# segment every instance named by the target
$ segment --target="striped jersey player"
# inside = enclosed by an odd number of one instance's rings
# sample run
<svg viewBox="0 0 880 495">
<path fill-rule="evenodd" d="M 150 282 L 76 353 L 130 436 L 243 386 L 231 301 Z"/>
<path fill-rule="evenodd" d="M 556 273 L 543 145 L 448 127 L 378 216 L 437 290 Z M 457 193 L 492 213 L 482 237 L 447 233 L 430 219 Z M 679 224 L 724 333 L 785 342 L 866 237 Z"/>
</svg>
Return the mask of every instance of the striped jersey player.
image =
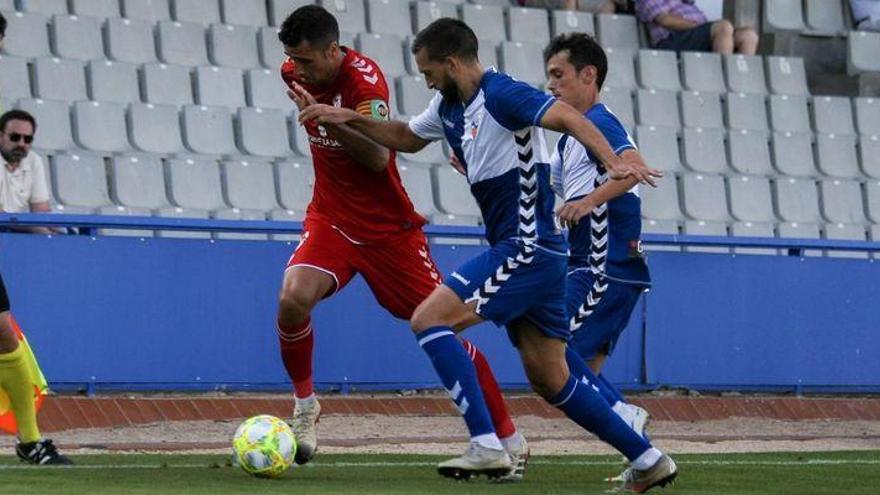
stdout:
<svg viewBox="0 0 880 495">
<path fill-rule="evenodd" d="M 415 152 L 435 140 L 446 139 L 465 171 L 473 195 L 481 209 L 490 248 L 455 270 L 416 310 L 411 321 L 413 332 L 468 426 L 472 440 L 464 455 L 439 464 L 440 475 L 459 478 L 482 474 L 492 477 L 509 470 L 511 462 L 494 432 L 469 361 L 457 343 L 454 334 L 487 319 L 504 328 L 518 350 L 533 389 L 575 422 L 620 450 L 632 463 L 641 491 L 671 480 L 675 472 L 674 463 L 626 424 L 593 388 L 571 374 L 565 359 L 566 343 L 570 334 L 565 302 L 567 243 L 555 223 L 546 152 L 540 127 L 549 127 L 572 135 L 599 156 L 617 179 L 631 174 L 646 180 L 658 173 L 618 157 L 595 127 L 572 107 L 504 74 L 482 67 L 477 56 L 477 37 L 462 21 L 446 18 L 432 22 L 416 36 L 412 49 L 417 63 L 430 88 L 440 90 L 425 111 L 408 123 L 374 121 L 354 112 L 325 105 L 307 109 L 299 118 L 324 123 L 347 123 L 381 144 L 400 151 Z"/>
</svg>

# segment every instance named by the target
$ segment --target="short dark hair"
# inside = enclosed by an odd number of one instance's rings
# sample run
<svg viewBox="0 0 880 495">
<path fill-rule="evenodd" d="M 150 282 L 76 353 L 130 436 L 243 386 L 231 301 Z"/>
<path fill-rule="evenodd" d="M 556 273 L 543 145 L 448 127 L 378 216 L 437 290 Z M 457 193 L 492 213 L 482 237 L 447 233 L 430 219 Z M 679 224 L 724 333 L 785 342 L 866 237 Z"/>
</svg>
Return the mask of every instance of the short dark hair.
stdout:
<svg viewBox="0 0 880 495">
<path fill-rule="evenodd" d="M 607 74 L 608 67 L 606 54 L 603 49 L 593 37 L 585 33 L 571 32 L 555 36 L 543 52 L 545 66 L 550 58 L 562 51 L 568 51 L 568 59 L 578 72 L 588 65 L 596 66 L 597 71 L 597 87 L 601 89 Z"/>
<path fill-rule="evenodd" d="M 338 43 L 339 39 L 339 27 L 337 21 L 333 15 L 322 7 L 317 5 L 307 5 L 294 10 L 283 22 L 277 38 L 286 46 L 295 47 L 305 41 L 311 45 L 323 47 L 328 45 L 334 41 Z"/>
<path fill-rule="evenodd" d="M 412 53 L 415 54 L 424 48 L 430 60 L 437 61 L 444 61 L 447 57 L 455 56 L 465 61 L 478 60 L 478 41 L 475 34 L 468 25 L 459 20 L 451 18 L 440 18 L 428 25 L 417 34 L 412 45 Z"/>
<path fill-rule="evenodd" d="M 4 16 L 0 12 L 0 38 L 5 37 L 5 33 L 7 25 L 7 22 Z"/>
<path fill-rule="evenodd" d="M 5 132 L 7 123 L 13 120 L 23 120 L 29 122 L 36 133 L 37 126 L 35 118 L 29 113 L 23 110 L 15 109 L 14 110 L 10 110 L 0 115 L 0 132 Z"/>
</svg>

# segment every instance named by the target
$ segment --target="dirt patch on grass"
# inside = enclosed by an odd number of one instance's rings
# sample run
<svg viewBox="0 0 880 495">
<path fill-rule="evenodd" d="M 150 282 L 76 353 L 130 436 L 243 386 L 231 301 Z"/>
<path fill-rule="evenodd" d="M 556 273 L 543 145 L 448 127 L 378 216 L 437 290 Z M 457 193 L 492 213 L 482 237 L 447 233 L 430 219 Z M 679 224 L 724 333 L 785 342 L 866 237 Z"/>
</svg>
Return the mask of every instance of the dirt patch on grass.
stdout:
<svg viewBox="0 0 880 495">
<path fill-rule="evenodd" d="M 718 421 L 684 422 L 654 422 L 648 427 L 655 446 L 671 453 L 709 453 L 852 450 L 880 449 L 880 421 L 785 421 L 745 418 L 734 418 Z M 371 416 L 330 415 L 322 417 L 319 427 L 319 446 L 321 452 L 336 453 L 359 453 L 456 454 L 463 450 L 467 440 L 463 421 L 459 417 Z M 79 429 L 56 432 L 51 437 L 69 453 L 107 452 L 228 452 L 237 421 L 190 421 L 156 423 L 134 427 Z M 613 449 L 565 419 L 550 419 L 533 416 L 520 416 L 514 419 L 519 429 L 529 441 L 533 455 L 611 454 Z M 12 446 L 12 437 L 4 437 L 0 445 Z"/>
</svg>

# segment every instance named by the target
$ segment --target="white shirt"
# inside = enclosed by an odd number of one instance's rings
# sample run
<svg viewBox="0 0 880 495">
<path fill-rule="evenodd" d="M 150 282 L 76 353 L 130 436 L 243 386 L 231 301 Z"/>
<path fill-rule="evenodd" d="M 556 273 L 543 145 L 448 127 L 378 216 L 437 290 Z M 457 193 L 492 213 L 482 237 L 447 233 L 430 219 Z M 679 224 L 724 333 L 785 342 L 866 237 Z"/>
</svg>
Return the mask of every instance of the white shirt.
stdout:
<svg viewBox="0 0 880 495">
<path fill-rule="evenodd" d="M 20 163 L 13 173 L 7 167 L 7 162 L 3 159 L 3 165 L 0 177 L 0 209 L 5 212 L 12 213 L 21 213 L 30 212 L 30 204 L 46 202 L 50 200 L 43 161 L 39 155 L 31 151 Z"/>
</svg>

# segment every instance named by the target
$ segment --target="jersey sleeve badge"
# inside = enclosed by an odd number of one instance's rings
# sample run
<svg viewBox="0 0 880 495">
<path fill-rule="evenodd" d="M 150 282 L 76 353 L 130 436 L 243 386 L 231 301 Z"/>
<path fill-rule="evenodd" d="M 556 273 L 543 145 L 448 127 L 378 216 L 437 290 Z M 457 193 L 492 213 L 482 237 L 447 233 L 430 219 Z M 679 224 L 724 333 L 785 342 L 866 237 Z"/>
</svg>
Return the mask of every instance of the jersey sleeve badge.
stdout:
<svg viewBox="0 0 880 495">
<path fill-rule="evenodd" d="M 356 111 L 361 114 L 368 117 L 379 120 L 389 120 L 390 116 L 390 110 L 388 104 L 384 101 L 380 99 L 375 99 L 362 102 L 357 106 Z"/>
</svg>

